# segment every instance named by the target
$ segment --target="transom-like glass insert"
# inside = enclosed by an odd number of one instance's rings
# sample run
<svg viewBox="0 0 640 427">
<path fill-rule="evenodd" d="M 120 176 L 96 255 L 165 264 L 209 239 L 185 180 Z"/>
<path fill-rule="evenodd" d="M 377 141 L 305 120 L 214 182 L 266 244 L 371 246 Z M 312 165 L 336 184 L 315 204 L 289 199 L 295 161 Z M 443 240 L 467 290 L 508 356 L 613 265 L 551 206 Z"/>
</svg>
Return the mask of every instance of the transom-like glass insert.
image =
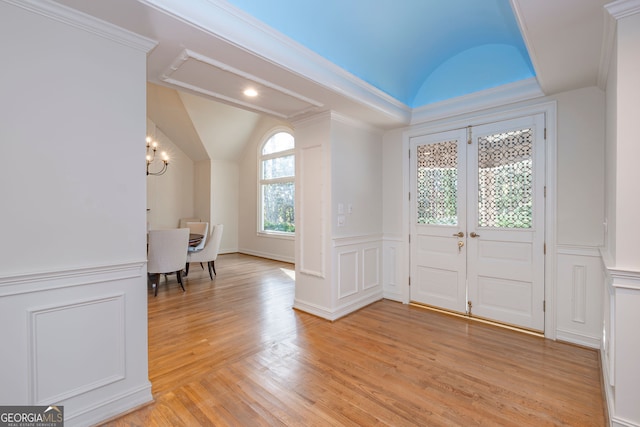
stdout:
<svg viewBox="0 0 640 427">
<path fill-rule="evenodd" d="M 417 146 L 417 223 L 431 225 L 457 225 L 458 221 L 457 215 L 458 147 L 456 140 L 426 145 Z"/>
<path fill-rule="evenodd" d="M 290 134 L 285 132 L 279 132 L 272 136 L 264 145 L 262 150 L 262 154 L 265 155 L 294 149 L 295 145 L 294 141 L 294 137 Z"/>
<path fill-rule="evenodd" d="M 531 128 L 478 138 L 478 227 L 515 228 L 531 228 L 533 216 L 533 141 Z"/>
</svg>

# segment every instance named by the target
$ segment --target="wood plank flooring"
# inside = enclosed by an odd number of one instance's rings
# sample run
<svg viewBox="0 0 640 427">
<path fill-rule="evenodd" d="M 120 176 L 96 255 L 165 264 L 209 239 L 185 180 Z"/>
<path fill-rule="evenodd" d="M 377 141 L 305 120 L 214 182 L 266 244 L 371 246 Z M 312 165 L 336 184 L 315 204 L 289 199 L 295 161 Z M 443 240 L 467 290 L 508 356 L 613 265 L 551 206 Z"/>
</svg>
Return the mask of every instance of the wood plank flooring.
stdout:
<svg viewBox="0 0 640 427">
<path fill-rule="evenodd" d="M 385 300 L 373 304 L 334 323 L 292 309 L 294 290 L 293 265 L 237 254 L 221 255 L 216 262 L 217 277 L 211 282 L 206 271 L 192 264 L 184 294 L 173 277 L 167 286 L 163 277 L 156 299 L 149 290 L 149 371 L 155 402 L 103 425 L 110 426 L 606 426 L 606 421 L 597 351 L 552 341 Z"/>
</svg>

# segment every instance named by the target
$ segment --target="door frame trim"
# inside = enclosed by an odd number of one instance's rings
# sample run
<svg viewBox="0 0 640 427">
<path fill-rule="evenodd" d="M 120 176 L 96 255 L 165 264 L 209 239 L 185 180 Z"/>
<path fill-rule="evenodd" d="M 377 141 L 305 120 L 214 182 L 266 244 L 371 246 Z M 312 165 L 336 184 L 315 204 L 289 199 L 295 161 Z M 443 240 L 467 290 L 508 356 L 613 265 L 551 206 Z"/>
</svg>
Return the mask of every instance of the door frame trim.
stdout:
<svg viewBox="0 0 640 427">
<path fill-rule="evenodd" d="M 545 322 L 544 332 L 545 338 L 556 340 L 556 243 L 557 201 L 556 197 L 557 183 L 557 104 L 555 100 L 543 99 L 516 105 L 501 106 L 488 110 L 479 111 L 452 118 L 414 125 L 405 130 L 402 135 L 403 163 L 403 194 L 408 195 L 410 190 L 410 163 L 409 159 L 410 139 L 422 135 L 441 132 L 458 128 L 478 125 L 543 113 L 545 118 L 546 138 L 546 147 L 545 160 L 546 164 L 545 177 L 546 194 L 545 203 L 545 241 L 546 247 L 544 276 L 545 280 L 545 299 L 546 309 L 544 314 Z M 402 209 L 402 226 L 403 244 L 407 258 L 401 267 L 403 269 L 402 276 L 406 278 L 403 282 L 402 302 L 408 305 L 410 297 L 409 280 L 411 268 L 409 237 L 411 229 L 410 225 L 410 204 L 409 197 L 405 197 Z"/>
</svg>

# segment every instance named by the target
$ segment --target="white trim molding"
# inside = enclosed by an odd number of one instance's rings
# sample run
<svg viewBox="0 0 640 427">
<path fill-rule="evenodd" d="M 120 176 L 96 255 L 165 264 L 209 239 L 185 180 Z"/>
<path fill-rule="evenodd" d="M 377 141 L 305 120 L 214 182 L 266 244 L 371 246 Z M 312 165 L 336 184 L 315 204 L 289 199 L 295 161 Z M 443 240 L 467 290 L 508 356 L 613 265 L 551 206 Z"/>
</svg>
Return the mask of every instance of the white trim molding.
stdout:
<svg viewBox="0 0 640 427">
<path fill-rule="evenodd" d="M 141 277 L 146 271 L 146 260 L 136 262 L 69 269 L 47 272 L 29 273 L 0 277 L 0 297 L 70 287 L 117 281 Z"/>
<path fill-rule="evenodd" d="M 10 390 L 0 390 L 0 399 L 27 405 L 58 403 L 65 406 L 65 424 L 71 426 L 92 425 L 153 400 L 148 378 L 147 329 L 135 327 L 147 321 L 146 303 L 148 292 L 146 273 L 146 261 L 132 261 L 118 264 L 71 268 L 57 271 L 27 273 L 0 277 L 0 312 L 10 313 L 15 322 L 3 332 L 3 339 L 13 350 L 2 359 L 5 369 L 6 383 L 16 385 Z"/>
<path fill-rule="evenodd" d="M 637 364 L 640 359 L 640 343 L 638 339 L 637 326 L 640 322 L 640 272 L 617 268 L 611 264 L 604 249 L 601 258 L 605 275 L 604 282 L 605 293 L 604 304 L 604 323 L 601 347 L 602 370 L 604 378 L 604 388 L 610 419 L 610 425 L 614 427 L 640 427 L 640 411 L 637 404 L 637 398 L 640 394 L 640 371 Z"/>
<path fill-rule="evenodd" d="M 148 5 L 219 39 L 227 42 L 308 80 L 314 81 L 335 93 L 345 96 L 349 99 L 404 123 L 409 123 L 411 108 L 368 83 L 360 79 L 309 49 L 276 31 L 247 13 L 224 1 L 218 0 L 199 1 L 197 13 L 192 3 L 172 0 L 139 0 Z"/>
<path fill-rule="evenodd" d="M 482 110 L 498 105 L 504 105 L 528 100 L 538 98 L 544 96 L 535 78 L 531 78 L 508 84 L 443 101 L 438 102 L 414 109 L 412 114 L 411 125 L 413 125 L 474 112 Z"/>
<path fill-rule="evenodd" d="M 618 0 L 607 4 L 603 6 L 611 16 L 617 20 L 640 13 L 640 0 Z"/>
<path fill-rule="evenodd" d="M 611 55 L 614 50 L 615 37 L 617 25 L 617 21 L 621 19 L 635 14 L 640 13 L 640 0 L 618 0 L 604 5 L 604 14 L 603 37 L 600 56 L 597 85 L 601 90 L 605 90 L 609 70 L 611 61 Z"/>
<path fill-rule="evenodd" d="M 1 0 L 6 3 L 14 5 L 57 21 L 77 28 L 90 33 L 121 44 L 146 53 L 150 52 L 158 43 L 157 41 L 140 35 L 105 22 L 94 17 L 58 3 L 54 1 L 46 0 Z"/>
<path fill-rule="evenodd" d="M 603 275 L 599 248 L 591 246 L 567 245 L 557 245 L 557 274 L 556 281 L 557 285 L 556 298 L 558 307 L 563 307 L 557 311 L 557 320 L 556 339 L 597 349 L 601 346 L 602 325 Z"/>
</svg>

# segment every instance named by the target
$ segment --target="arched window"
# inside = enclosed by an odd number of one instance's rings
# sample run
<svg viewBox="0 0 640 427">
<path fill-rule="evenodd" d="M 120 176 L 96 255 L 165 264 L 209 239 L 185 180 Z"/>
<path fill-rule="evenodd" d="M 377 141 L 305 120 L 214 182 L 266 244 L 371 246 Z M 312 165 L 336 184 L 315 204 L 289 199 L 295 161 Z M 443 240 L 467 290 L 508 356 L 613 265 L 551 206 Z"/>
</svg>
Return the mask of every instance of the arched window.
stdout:
<svg viewBox="0 0 640 427">
<path fill-rule="evenodd" d="M 285 234 L 293 235 L 295 231 L 294 213 L 295 191 L 295 172 L 294 139 L 290 133 L 284 132 L 276 132 L 263 144 L 260 155 L 260 162 L 259 185 L 260 190 L 259 219 L 259 231 L 264 233 Z"/>
</svg>

